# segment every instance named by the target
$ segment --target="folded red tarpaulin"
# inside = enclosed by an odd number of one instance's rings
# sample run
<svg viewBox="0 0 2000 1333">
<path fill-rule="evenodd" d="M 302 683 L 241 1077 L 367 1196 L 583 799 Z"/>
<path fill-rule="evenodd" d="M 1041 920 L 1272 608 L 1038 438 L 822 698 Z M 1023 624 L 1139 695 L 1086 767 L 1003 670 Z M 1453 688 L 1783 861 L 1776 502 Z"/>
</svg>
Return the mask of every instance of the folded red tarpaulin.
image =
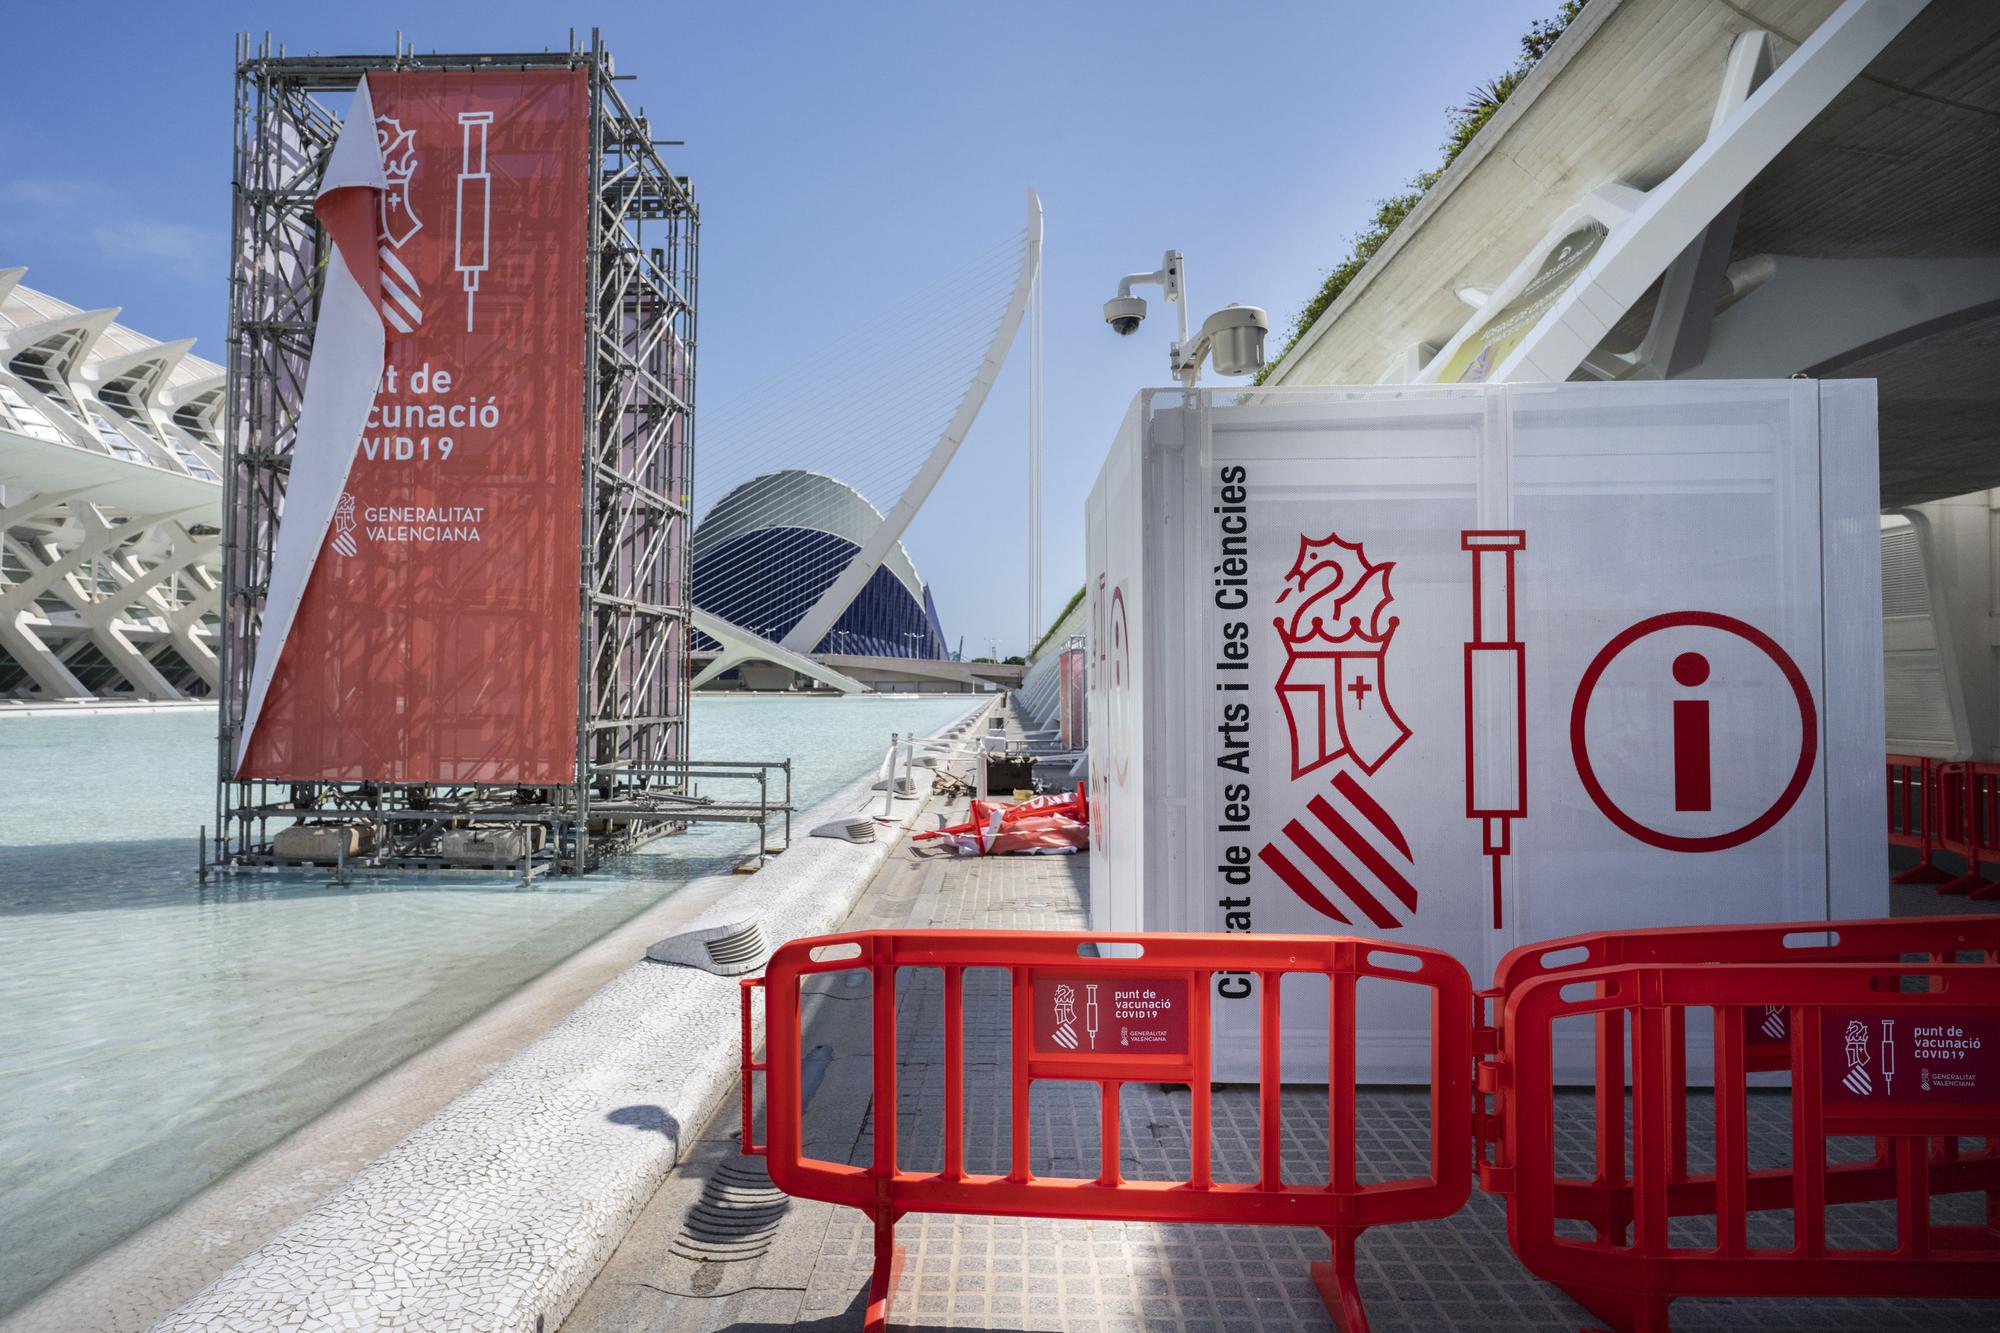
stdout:
<svg viewBox="0 0 2000 1333">
<path fill-rule="evenodd" d="M 1051 815 L 1043 817 L 1023 819 L 1002 825 L 998 833 L 987 838 L 981 851 L 983 855 L 1046 852 L 1067 853 L 1086 849 L 1089 841 L 1089 829 L 1087 824 L 1063 815 Z"/>
<path fill-rule="evenodd" d="M 1011 806 L 974 799 L 968 821 L 913 835 L 915 840 L 948 838 L 965 850 L 973 850 L 982 855 L 1013 851 L 1058 848 L 1069 849 L 1087 846 L 1088 803 L 1081 783 L 1073 794 L 1044 794 Z"/>
</svg>

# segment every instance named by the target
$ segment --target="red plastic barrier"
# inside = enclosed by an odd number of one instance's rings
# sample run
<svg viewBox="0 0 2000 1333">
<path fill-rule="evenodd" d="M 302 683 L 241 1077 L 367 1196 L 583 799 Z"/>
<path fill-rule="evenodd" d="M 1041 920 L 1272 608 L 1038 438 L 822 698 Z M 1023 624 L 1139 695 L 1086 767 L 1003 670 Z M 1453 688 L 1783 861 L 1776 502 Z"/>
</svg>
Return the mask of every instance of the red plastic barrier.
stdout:
<svg viewBox="0 0 2000 1333">
<path fill-rule="evenodd" d="M 1665 1330 L 1670 1301 L 1682 1297 L 2000 1297 L 2000 970 L 1989 965 L 1814 963 L 1785 966 L 1678 962 L 1603 967 L 1538 976 L 1508 991 L 1502 1015 L 1503 1062 L 1494 1071 L 1511 1105 L 1504 1131 L 1509 1238 L 1523 1264 L 1622 1330 Z M 1599 1194 L 1595 1214 L 1577 1209 L 1595 1182 L 1563 1179 L 1556 1155 L 1555 1023 L 1572 1016 L 1596 1016 L 1601 1031 L 1631 1032 L 1632 1171 L 1629 1184 Z M 1785 1067 L 1791 1083 L 1789 1168 L 1752 1169 L 1747 1091 L 1753 1029 L 1774 1008 L 1786 1014 Z M 1710 1011 L 1714 1045 L 1713 1172 L 1688 1175 L 1683 1042 L 1690 1010 Z M 1844 1203 L 1893 1199 L 1897 1205 L 1893 1242 L 1874 1249 L 1839 1249 L 1829 1243 L 1826 1209 Z M 1983 1223 L 1942 1226 L 1931 1219 L 1936 1195 L 1983 1192 Z M 1772 1208 L 1794 1211 L 1790 1245 L 1752 1246 L 1747 1215 Z M 1623 1155 L 1624 1087 L 1608 1105 L 1600 1087 L 1597 1123 L 1600 1163 L 1615 1138 Z M 1837 1136 L 1873 1137 L 1879 1145 L 1875 1161 L 1829 1165 L 1829 1140 Z M 1709 1238 L 1672 1233 L 1670 1219 L 1707 1214 L 1714 1220 Z M 1558 1223 L 1583 1215 L 1597 1225 L 1590 1240 L 1563 1234 Z M 1984 1140 L 1978 1152 L 1966 1151 L 1965 1138 Z M 1931 989 L 1902 989 L 1913 978 Z"/>
<path fill-rule="evenodd" d="M 1312 1276 L 1338 1328 L 1365 1331 L 1367 1324 L 1354 1276 L 1354 1240 L 1365 1228 L 1446 1216 L 1460 1208 L 1469 1193 L 1471 987 L 1463 967 L 1440 951 L 1351 938 L 1198 934 L 1150 935 L 1138 940 L 1062 932 L 911 931 L 858 933 L 798 940 L 776 951 L 763 978 L 743 983 L 744 1151 L 767 1156 L 772 1182 L 789 1194 L 862 1209 L 875 1221 L 875 1248 L 865 1327 L 883 1329 L 902 1260 L 892 1232 L 896 1218 L 913 1211 L 1164 1222 L 1315 1226 L 1330 1238 L 1331 1262 L 1312 1265 Z M 910 967 L 941 968 L 944 988 L 943 1170 L 917 1173 L 898 1165 L 896 1116 L 875 1116 L 873 1160 L 863 1167 L 803 1157 L 801 979 L 814 974 L 866 969 L 872 981 L 873 1105 L 897 1107 L 897 970 Z M 1362 1184 L 1356 1180 L 1355 987 L 1364 976 L 1431 990 L 1431 1172 L 1425 1177 Z M 1328 1183 L 1288 1182 L 1280 1167 L 1280 981 L 1285 974 L 1323 974 L 1330 983 Z M 1257 973 L 1260 981 L 1259 1177 L 1253 1182 L 1217 1182 L 1212 1174 L 1210 1000 L 1215 974 Z M 978 1175 L 964 1170 L 964 972 L 971 967 L 1005 969 L 1011 980 L 1010 1171 Z M 1188 1180 L 1128 1181 L 1120 1176 L 1119 1089 L 1126 1082 L 1187 1084 L 1193 1100 Z M 1094 1082 L 1100 1091 L 1100 1171 L 1095 1179 L 1037 1178 L 1030 1168 L 1030 1087 L 1037 1078 Z M 766 1062 L 754 1062 L 751 992 L 766 990 Z M 753 1075 L 765 1074 L 768 1143 L 752 1141 Z M 1084 943 L 1143 948 L 1140 958 L 1079 957 Z"/>
<path fill-rule="evenodd" d="M 1935 884 L 1937 892 L 1983 900 L 2000 896 L 2000 884 L 1985 879 L 1981 863 L 2000 859 L 2000 764 L 1937 760 L 1907 755 L 1888 755 L 1885 786 L 1888 843 L 1920 851 L 1920 864 L 1893 877 L 1895 884 Z M 1965 857 L 1967 869 L 1956 877 L 1936 865 L 1933 857 L 1941 850 Z"/>
<path fill-rule="evenodd" d="M 1893 846 L 1904 846 L 1921 852 L 1919 865 L 1891 877 L 1894 884 L 1941 884 L 1953 878 L 1934 864 L 1939 828 L 1937 763 L 1935 759 L 1894 754 L 1887 756 L 1886 805 L 1888 816 L 1888 842 Z"/>
<path fill-rule="evenodd" d="M 1941 765 L 1940 802 L 1943 810 L 1939 844 L 1967 858 L 1966 873 L 1938 885 L 1939 894 L 1963 894 L 1975 899 L 1988 899 L 2000 892 L 2000 885 L 1987 880 L 1981 873 L 1982 861 L 2000 858 L 2000 764 L 1968 763 Z"/>
<path fill-rule="evenodd" d="M 1511 1111 L 1503 1073 L 1509 1057 L 1499 1019 L 1509 999 L 1525 985 L 1546 977 L 1569 977 L 1615 965 L 1650 963 L 1790 965 L 1835 962 L 1895 963 L 1914 955 L 1929 963 L 2000 962 L 2000 915 L 1656 928 L 1576 935 L 1519 947 L 1505 955 L 1496 968 L 1494 987 L 1478 993 L 1473 1043 L 1485 1059 L 1476 1073 L 1474 1123 L 1482 1190 L 1504 1194 L 1516 1176 L 1505 1154 L 1505 1125 Z M 1609 1232 L 1631 1214 L 1622 1138 L 1600 1142 L 1595 1176 L 1580 1188 L 1564 1187 L 1565 1217 L 1593 1219 Z M 1752 1072 L 1786 1069 L 1790 1060 L 1790 1016 L 1782 1008 L 1745 1017 L 1745 1059 Z M 1609 1019 L 1599 1022 L 1595 1042 L 1597 1117 L 1600 1124 L 1616 1123 L 1626 1081 L 1624 1042 L 1611 1039 Z M 1669 1048 L 1669 1077 L 1685 1082 L 1685 1034 L 1676 1027 Z M 1683 1151 L 1675 1160 L 1684 1179 L 1686 1163 Z"/>
</svg>

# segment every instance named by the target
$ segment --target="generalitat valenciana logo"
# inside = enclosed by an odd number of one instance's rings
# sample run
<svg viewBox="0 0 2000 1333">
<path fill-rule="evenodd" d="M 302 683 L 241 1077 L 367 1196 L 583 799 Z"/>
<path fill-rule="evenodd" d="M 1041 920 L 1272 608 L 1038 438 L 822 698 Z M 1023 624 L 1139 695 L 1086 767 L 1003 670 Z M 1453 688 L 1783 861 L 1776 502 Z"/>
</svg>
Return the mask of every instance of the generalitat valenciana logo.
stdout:
<svg viewBox="0 0 2000 1333">
<path fill-rule="evenodd" d="M 339 499 L 333 519 L 333 537 L 331 543 L 334 550 L 342 556 L 351 557 L 358 553 L 357 536 L 356 502 L 352 494 L 343 492 Z"/>
</svg>

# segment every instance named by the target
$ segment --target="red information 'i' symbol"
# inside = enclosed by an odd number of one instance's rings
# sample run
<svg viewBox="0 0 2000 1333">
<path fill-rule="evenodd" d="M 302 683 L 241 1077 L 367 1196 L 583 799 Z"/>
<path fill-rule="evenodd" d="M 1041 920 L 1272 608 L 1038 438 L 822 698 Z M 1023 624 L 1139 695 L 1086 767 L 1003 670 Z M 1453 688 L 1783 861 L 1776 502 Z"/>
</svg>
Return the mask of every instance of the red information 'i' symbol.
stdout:
<svg viewBox="0 0 2000 1333">
<path fill-rule="evenodd" d="M 1680 811 L 1707 811 L 1711 809 L 1710 704 L 1704 699 L 1680 699 L 1673 702 L 1673 738 L 1675 810 Z M 1675 658 L 1672 667 L 1673 678 L 1682 686 L 1695 687 L 1707 681 L 1711 670 L 1707 658 L 1699 652 L 1684 652 Z"/>
</svg>

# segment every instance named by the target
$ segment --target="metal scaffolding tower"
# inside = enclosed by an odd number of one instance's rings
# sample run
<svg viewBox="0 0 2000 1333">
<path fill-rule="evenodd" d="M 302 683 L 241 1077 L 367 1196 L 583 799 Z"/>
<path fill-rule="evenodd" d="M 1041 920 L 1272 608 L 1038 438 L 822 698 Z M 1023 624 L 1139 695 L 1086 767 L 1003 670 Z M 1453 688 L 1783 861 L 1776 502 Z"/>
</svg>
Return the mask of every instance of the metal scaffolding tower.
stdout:
<svg viewBox="0 0 2000 1333">
<path fill-rule="evenodd" d="M 355 860 L 377 867 L 432 868 L 464 863 L 443 851 L 445 832 L 472 827 L 540 826 L 524 868 L 581 872 L 603 857 L 702 818 L 763 823 L 789 806 L 789 765 L 690 764 L 688 744 L 688 549 L 694 434 L 698 212 L 688 180 L 665 167 L 645 114 L 628 107 L 614 79 L 612 60 L 594 31 L 587 46 L 533 54 L 419 54 L 398 39 L 395 55 L 299 57 L 239 37 L 235 93 L 234 216 L 228 363 L 232 399 L 227 429 L 218 824 L 206 853 L 223 865 L 274 863 L 272 823 L 345 823 L 368 832 Z M 371 71 L 581 69 L 588 75 L 590 182 L 586 359 L 575 774 L 558 788 L 428 787 L 363 781 L 289 784 L 234 779 L 235 761 L 329 248 L 313 214 L 314 196 L 341 125 L 337 101 Z M 757 781 L 761 799 L 733 804 L 697 797 L 694 781 L 727 777 Z M 787 795 L 777 803 L 766 769 L 785 768 Z"/>
</svg>

